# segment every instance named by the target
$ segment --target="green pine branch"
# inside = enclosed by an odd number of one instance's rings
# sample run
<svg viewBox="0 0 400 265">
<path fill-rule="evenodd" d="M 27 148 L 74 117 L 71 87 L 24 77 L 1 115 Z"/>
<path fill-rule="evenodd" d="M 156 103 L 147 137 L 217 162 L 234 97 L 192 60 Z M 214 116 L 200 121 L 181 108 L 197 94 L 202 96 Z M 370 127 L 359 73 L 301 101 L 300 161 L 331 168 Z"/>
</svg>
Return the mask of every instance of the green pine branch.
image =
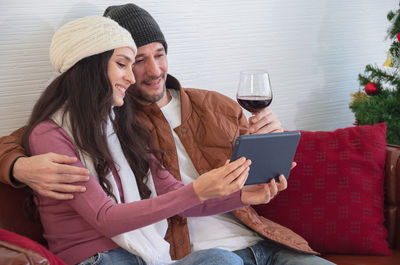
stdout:
<svg viewBox="0 0 400 265">
<path fill-rule="evenodd" d="M 364 100 L 356 100 L 350 105 L 350 109 L 352 110 L 359 125 L 363 125 L 374 124 L 382 122 L 385 122 L 387 126 L 387 142 L 390 143 L 400 145 L 400 97 L 399 93 L 394 93 L 393 91 L 389 91 L 383 90 L 378 95 L 370 96 Z"/>
<path fill-rule="evenodd" d="M 397 38 L 397 35 L 400 31 L 400 16 L 398 15 L 396 15 L 400 13 L 400 10 L 397 10 L 396 13 L 394 11 L 390 11 L 387 16 L 387 18 L 393 25 L 393 26 L 390 31 L 389 35 L 391 39 Z M 395 21 L 391 21 L 394 19 L 395 17 Z"/>
<path fill-rule="evenodd" d="M 363 74 L 359 74 L 359 79 L 360 85 L 364 87 L 366 84 L 372 80 L 381 90 L 385 89 L 385 88 L 382 83 L 388 83 L 398 91 L 400 87 L 400 78 L 392 73 L 388 73 L 385 69 L 381 69 L 376 65 L 367 65 L 365 69 L 365 73 Z"/>
<path fill-rule="evenodd" d="M 389 50 L 389 52 L 392 56 L 396 58 L 400 57 L 400 42 L 398 42 L 394 41 L 391 46 Z"/>
</svg>

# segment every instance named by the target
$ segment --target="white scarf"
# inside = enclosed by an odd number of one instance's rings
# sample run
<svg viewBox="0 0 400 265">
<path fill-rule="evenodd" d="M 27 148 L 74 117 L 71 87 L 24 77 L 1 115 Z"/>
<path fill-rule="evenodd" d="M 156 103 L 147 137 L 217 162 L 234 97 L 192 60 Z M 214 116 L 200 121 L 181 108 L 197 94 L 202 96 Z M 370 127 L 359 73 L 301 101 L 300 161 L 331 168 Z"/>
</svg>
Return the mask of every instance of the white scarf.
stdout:
<svg viewBox="0 0 400 265">
<path fill-rule="evenodd" d="M 169 243 L 164 240 L 168 225 L 165 219 L 159 222 L 137 229 L 117 235 L 111 238 L 119 246 L 132 253 L 141 257 L 148 265 L 165 264 L 172 263 L 169 252 Z M 107 143 L 120 178 L 123 190 L 124 199 L 126 203 L 137 201 L 141 200 L 136 180 L 134 174 L 129 165 L 124 155 L 118 138 L 113 128 L 111 121 L 108 119 L 107 130 Z M 71 129 L 69 117 L 68 113 L 63 117 L 64 110 L 60 109 L 52 116 L 52 120 L 57 124 L 74 140 Z M 81 150 L 78 149 L 81 161 L 84 165 L 98 181 L 97 173 L 94 168 L 93 161 L 90 157 Z M 112 192 L 117 199 L 117 204 L 121 203 L 120 198 L 120 194 L 115 180 L 110 170 L 106 178 L 111 184 L 112 188 Z M 147 186 L 151 191 L 151 198 L 156 195 L 153 179 L 149 169 Z"/>
</svg>

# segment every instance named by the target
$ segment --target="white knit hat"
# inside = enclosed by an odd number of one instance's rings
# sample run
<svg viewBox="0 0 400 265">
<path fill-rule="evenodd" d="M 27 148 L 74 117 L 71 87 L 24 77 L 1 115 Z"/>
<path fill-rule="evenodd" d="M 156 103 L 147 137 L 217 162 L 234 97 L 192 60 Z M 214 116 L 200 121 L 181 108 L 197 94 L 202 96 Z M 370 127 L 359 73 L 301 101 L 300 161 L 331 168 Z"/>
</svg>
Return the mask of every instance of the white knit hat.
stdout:
<svg viewBox="0 0 400 265">
<path fill-rule="evenodd" d="M 66 71 L 83 58 L 87 57 L 120 47 L 130 47 L 136 56 L 137 49 L 134 41 L 130 33 L 116 22 L 109 18 L 98 16 L 88 16 L 86 17 L 80 18 L 67 23 L 58 29 L 54 34 L 50 48 L 50 60 L 55 70 L 61 73 Z"/>
</svg>

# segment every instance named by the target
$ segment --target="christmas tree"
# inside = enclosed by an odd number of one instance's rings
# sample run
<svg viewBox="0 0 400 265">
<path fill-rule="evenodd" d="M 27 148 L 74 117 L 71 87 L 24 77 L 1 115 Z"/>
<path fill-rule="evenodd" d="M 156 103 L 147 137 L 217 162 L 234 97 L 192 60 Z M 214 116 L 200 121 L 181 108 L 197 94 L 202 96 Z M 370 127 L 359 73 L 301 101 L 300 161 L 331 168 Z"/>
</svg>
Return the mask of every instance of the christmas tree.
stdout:
<svg viewBox="0 0 400 265">
<path fill-rule="evenodd" d="M 400 14 L 400 10 L 388 12 L 387 18 L 391 24 L 388 30 L 388 37 L 392 42 L 385 62 L 382 67 L 375 65 L 367 65 L 363 74 L 359 74 L 359 79 L 360 87 L 359 91 L 352 94 L 352 99 L 350 103 L 350 108 L 355 115 L 357 125 L 376 124 L 374 123 L 385 122 L 387 125 L 387 143 L 400 145 Z"/>
</svg>

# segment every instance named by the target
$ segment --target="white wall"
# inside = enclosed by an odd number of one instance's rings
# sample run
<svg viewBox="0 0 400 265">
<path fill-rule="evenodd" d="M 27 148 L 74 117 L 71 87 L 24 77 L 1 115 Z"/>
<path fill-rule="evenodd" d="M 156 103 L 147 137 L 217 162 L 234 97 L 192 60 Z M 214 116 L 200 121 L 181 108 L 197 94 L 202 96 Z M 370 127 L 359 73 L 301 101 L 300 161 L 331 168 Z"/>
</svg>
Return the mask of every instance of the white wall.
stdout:
<svg viewBox="0 0 400 265">
<path fill-rule="evenodd" d="M 329 130 L 352 125 L 354 118 L 348 107 L 351 93 L 358 89 L 357 75 L 370 63 L 382 64 L 386 58 L 385 52 L 390 44 L 385 38 L 389 22 L 385 19 L 388 11 L 398 9 L 398 0 L 310 0 L 306 1 L 290 0 L 153 0 L 138 0 L 134 2 L 149 11 L 160 24 L 168 43 L 169 72 L 178 78 L 184 86 L 215 90 L 234 98 L 240 70 L 252 68 L 261 68 L 269 71 L 274 93 L 272 108 L 279 116 L 285 129 L 320 130 Z M 0 135 L 5 135 L 24 124 L 38 95 L 56 75 L 52 70 L 48 56 L 48 50 L 52 35 L 57 28 L 72 19 L 88 15 L 101 15 L 106 6 L 126 3 L 126 1 L 84 0 L 60 0 L 44 1 L 0 0 L 0 72 Z"/>
</svg>

